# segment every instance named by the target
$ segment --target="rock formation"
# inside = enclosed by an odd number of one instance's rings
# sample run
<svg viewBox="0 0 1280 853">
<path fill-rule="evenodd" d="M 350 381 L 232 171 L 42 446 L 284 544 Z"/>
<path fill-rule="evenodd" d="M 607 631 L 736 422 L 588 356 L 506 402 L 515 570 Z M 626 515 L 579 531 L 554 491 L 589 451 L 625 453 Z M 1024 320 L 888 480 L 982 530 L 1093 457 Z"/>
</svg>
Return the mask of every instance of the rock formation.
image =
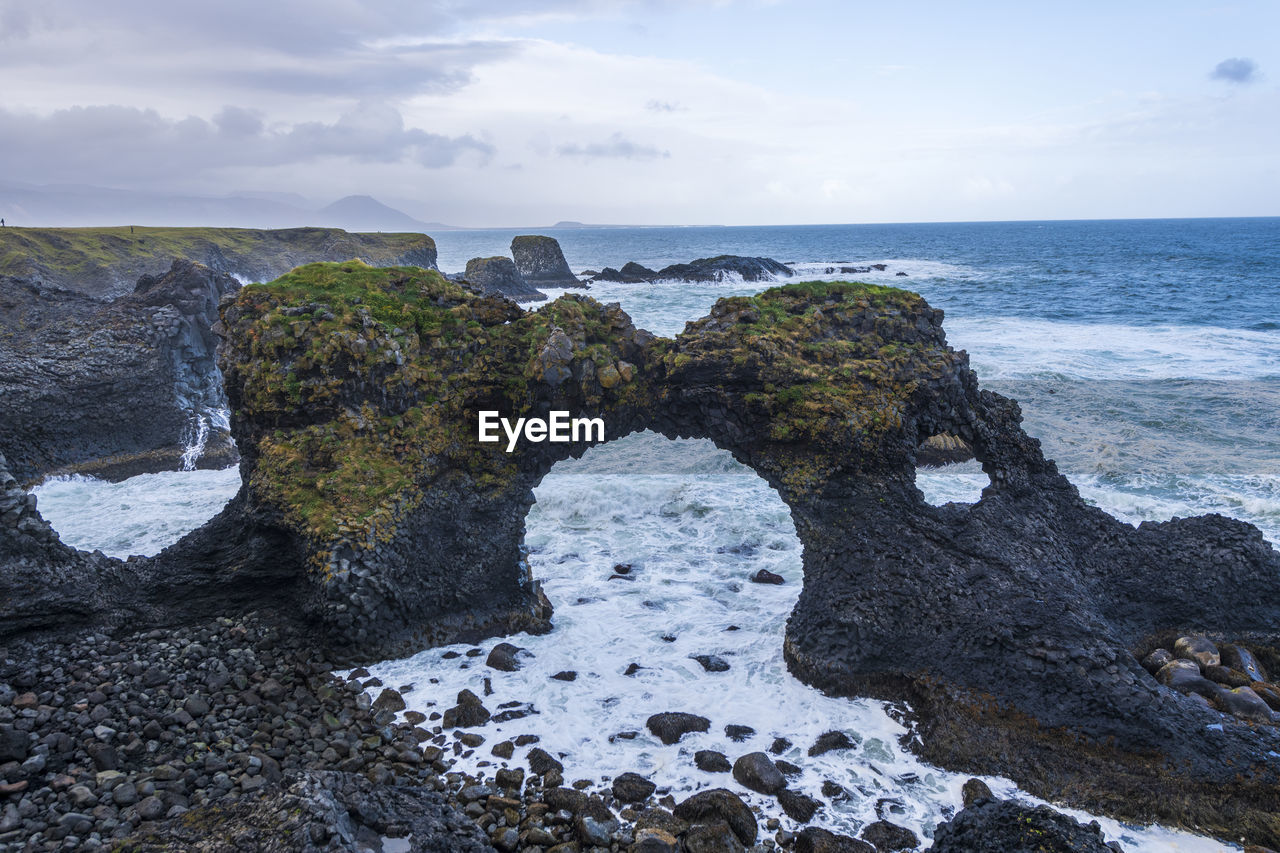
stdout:
<svg viewBox="0 0 1280 853">
<path fill-rule="evenodd" d="M 504 298 L 477 296 L 429 271 L 311 264 L 269 285 L 245 288 L 222 309 L 223 365 L 246 486 L 220 517 L 152 560 L 121 563 L 36 541 L 14 527 L 0 528 L 0 635 L 65 625 L 179 621 L 195 613 L 263 605 L 318 623 L 316 634 L 352 658 L 371 659 L 468 638 L 547 627 L 551 610 L 521 553 L 523 529 L 535 486 L 558 460 L 585 453 L 586 443 L 521 442 L 513 451 L 477 440 L 478 411 L 545 418 L 552 409 L 605 420 L 607 441 L 641 429 L 710 440 L 768 480 L 788 505 L 803 546 L 804 586 L 787 626 L 783 652 L 794 675 L 830 693 L 905 701 L 917 721 L 915 750 L 944 767 L 1011 777 L 1033 793 L 1115 815 L 1165 821 L 1272 846 L 1280 845 L 1280 737 L 1275 726 L 1240 719 L 1158 682 L 1138 661 L 1184 636 L 1231 642 L 1272 672 L 1280 671 L 1280 557 L 1250 525 L 1214 515 L 1131 527 L 1086 504 L 1021 428 L 1017 403 L 980 388 L 964 354 L 946 346 L 941 313 L 912 293 L 872 285 L 808 282 L 718 301 L 709 314 L 671 340 L 637 329 L 621 309 L 573 294 L 528 313 Z M 917 448 L 943 432 L 967 442 L 993 483 L 977 504 L 931 507 L 913 484 Z"/>
<path fill-rule="evenodd" d="M 681 263 L 669 265 L 656 272 L 634 262 L 627 262 L 620 271 L 608 267 L 594 276 L 591 280 L 637 283 L 660 281 L 683 282 L 715 282 L 736 279 L 749 282 L 760 281 L 771 281 L 792 277 L 795 273 L 788 267 L 770 258 L 724 255 L 711 258 L 698 259 L 688 263 Z"/>
<path fill-rule="evenodd" d="M 45 286 L 73 290 L 100 298 L 112 298 L 129 293 L 141 275 L 161 275 L 177 256 L 199 262 L 216 271 L 255 281 L 269 281 L 299 265 L 320 261 L 342 261 L 357 257 L 375 266 L 406 265 L 436 268 L 437 251 L 433 239 L 423 234 L 374 234 L 352 233 L 333 228 L 258 229 L 126 226 L 109 228 L 33 228 L 11 227 L 0 230 L 0 275 L 35 281 Z"/>
<path fill-rule="evenodd" d="M 467 262 L 466 270 L 458 279 L 479 294 L 493 296 L 504 296 L 519 302 L 540 301 L 547 297 L 526 281 L 511 259 L 499 256 L 486 258 L 473 258 Z"/>
<path fill-rule="evenodd" d="M 174 261 L 164 276 L 142 276 L 133 293 L 110 302 L 100 302 L 78 293 L 20 280 L 0 280 L 0 396 L 4 401 L 4 416 L 0 421 L 0 447 L 7 449 L 13 474 L 25 483 L 54 471 L 75 471 L 115 479 L 147 471 L 181 469 L 183 452 L 206 430 L 205 452 L 194 463 L 206 467 L 223 467 L 237 460 L 225 423 L 216 423 L 226 406 L 211 327 L 217 320 L 218 299 L 240 287 L 234 278 L 189 261 Z"/>
<path fill-rule="evenodd" d="M 514 236 L 511 245 L 512 257 L 517 268 L 525 280 L 534 287 L 579 287 L 584 286 L 572 272 L 557 241 L 549 236 Z"/>
</svg>

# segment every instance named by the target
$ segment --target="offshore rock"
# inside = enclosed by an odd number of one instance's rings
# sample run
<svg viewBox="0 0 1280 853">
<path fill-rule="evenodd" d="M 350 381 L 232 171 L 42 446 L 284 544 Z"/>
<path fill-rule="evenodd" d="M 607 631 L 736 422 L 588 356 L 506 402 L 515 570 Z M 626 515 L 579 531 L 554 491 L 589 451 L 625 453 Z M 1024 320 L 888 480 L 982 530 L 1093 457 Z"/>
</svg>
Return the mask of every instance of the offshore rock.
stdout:
<svg viewBox="0 0 1280 853">
<path fill-rule="evenodd" d="M 195 462 L 201 467 L 225 467 L 238 459 L 225 423 L 219 422 L 226 403 L 216 357 L 217 339 L 212 331 L 221 298 L 241 287 L 236 279 L 191 261 L 175 260 L 163 276 L 142 276 L 132 293 L 110 302 L 99 302 L 74 291 L 52 288 L 29 281 L 0 280 L 0 396 L 4 401 L 4 417 L 0 419 L 0 445 L 7 453 L 12 473 L 24 483 L 50 473 L 85 473 L 110 480 L 150 471 L 181 469 L 184 449 L 194 443 L 201 429 L 208 431 L 203 455 Z"/>
<path fill-rule="evenodd" d="M 502 295 L 519 302 L 524 302 L 545 300 L 546 296 L 525 280 L 515 263 L 509 258 L 498 256 L 486 258 L 474 258 L 468 261 L 461 279 L 478 293 L 487 296 Z"/>
<path fill-rule="evenodd" d="M 673 339 L 638 330 L 623 310 L 574 293 L 527 313 L 506 298 L 478 296 L 430 271 L 346 263 L 305 266 L 266 286 L 245 287 L 222 307 L 222 363 L 245 487 L 218 518 L 153 559 L 124 563 L 73 551 L 16 526 L 0 526 L 0 636 L 99 625 L 180 623 L 196 614 L 265 606 L 313 625 L 313 634 L 356 662 L 549 626 L 550 608 L 522 553 L 522 532 L 535 487 L 556 462 L 586 452 L 589 442 L 477 442 L 478 411 L 545 419 L 552 410 L 603 419 L 607 441 L 641 430 L 712 441 L 765 479 L 789 506 L 803 549 L 803 586 L 786 628 L 783 653 L 793 675 L 832 694 L 907 702 L 916 715 L 923 759 L 972 774 L 1011 777 L 1031 793 L 1114 815 L 1172 822 L 1273 847 L 1280 845 L 1280 774 L 1267 753 L 1280 750 L 1276 726 L 1245 722 L 1158 683 L 1137 657 L 1183 636 L 1203 635 L 1247 645 L 1268 669 L 1280 662 L 1280 557 L 1252 526 L 1216 515 L 1129 526 L 1088 505 L 1022 429 L 1017 403 L 979 387 L 965 354 L 947 346 L 940 312 L 905 290 L 842 282 L 806 282 L 722 300 Z M 992 482 L 979 502 L 932 507 L 914 486 L 917 449 L 926 438 L 945 433 L 966 441 Z"/>
<path fill-rule="evenodd" d="M 1096 822 L 1087 826 L 1046 806 L 1031 807 L 1007 800 L 982 800 L 965 808 L 951 820 L 938 826 L 930 850 L 936 853 L 1114 853 L 1113 848 L 1108 847 Z"/>
<path fill-rule="evenodd" d="M 619 270 L 607 267 L 591 279 L 594 281 L 606 281 L 626 283 L 673 282 L 716 282 L 734 280 L 748 281 L 772 281 L 792 277 L 795 273 L 788 267 L 770 258 L 724 255 L 711 258 L 698 259 L 688 263 L 671 264 L 656 272 L 634 262 L 628 262 Z"/>
<path fill-rule="evenodd" d="M 511 244 L 512 259 L 519 272 L 526 282 L 535 287 L 580 287 L 584 286 L 573 273 L 566 261 L 558 241 L 553 238 L 544 236 L 523 235 L 514 237 Z"/>
</svg>

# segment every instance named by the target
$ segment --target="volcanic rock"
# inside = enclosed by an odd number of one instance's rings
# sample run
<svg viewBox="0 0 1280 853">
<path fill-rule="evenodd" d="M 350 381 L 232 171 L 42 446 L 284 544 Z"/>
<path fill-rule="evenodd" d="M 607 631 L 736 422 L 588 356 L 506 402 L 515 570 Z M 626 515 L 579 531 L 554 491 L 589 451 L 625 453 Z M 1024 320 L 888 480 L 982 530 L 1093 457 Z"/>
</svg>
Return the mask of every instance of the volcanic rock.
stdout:
<svg viewBox="0 0 1280 853">
<path fill-rule="evenodd" d="M 766 753 L 756 752 L 739 757 L 734 763 L 733 770 L 734 779 L 747 788 L 765 794 L 773 795 L 785 788 L 787 783 L 783 775 Z"/>
<path fill-rule="evenodd" d="M 707 718 L 684 712 L 665 712 L 650 716 L 646 722 L 647 728 L 665 744 L 670 745 L 676 743 L 686 734 L 693 732 L 705 732 L 709 730 L 710 722 Z"/>
<path fill-rule="evenodd" d="M 512 258 L 519 272 L 526 282 L 535 287 L 579 287 L 583 285 L 572 272 L 566 261 L 558 241 L 551 237 L 526 235 L 514 237 L 511 243 Z"/>
<path fill-rule="evenodd" d="M 518 302 L 524 302 L 545 300 L 546 296 L 526 281 L 511 259 L 499 256 L 484 258 L 473 258 L 467 262 L 465 271 L 461 278 L 478 293 L 486 296 L 499 295 L 505 296 Z"/>
</svg>

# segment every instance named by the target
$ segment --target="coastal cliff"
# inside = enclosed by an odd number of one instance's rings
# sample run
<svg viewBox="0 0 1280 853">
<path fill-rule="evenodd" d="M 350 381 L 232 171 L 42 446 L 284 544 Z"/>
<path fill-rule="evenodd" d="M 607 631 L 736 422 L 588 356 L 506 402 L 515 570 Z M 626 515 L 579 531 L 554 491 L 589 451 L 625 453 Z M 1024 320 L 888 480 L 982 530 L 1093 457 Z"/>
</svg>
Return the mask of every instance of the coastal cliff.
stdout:
<svg viewBox="0 0 1280 853">
<path fill-rule="evenodd" d="M 786 628 L 783 654 L 796 677 L 830 693 L 907 702 L 917 723 L 913 749 L 943 767 L 1011 777 L 1032 793 L 1118 816 L 1165 821 L 1272 846 L 1280 842 L 1276 769 L 1266 756 L 1280 748 L 1274 715 L 1243 716 L 1213 685 L 1186 692 L 1139 662 L 1190 634 L 1245 648 L 1273 672 L 1280 667 L 1280 557 L 1251 526 L 1214 515 L 1131 528 L 1087 504 L 1022 428 L 1016 402 L 980 388 L 965 354 L 946 345 L 941 312 L 906 290 L 844 282 L 805 282 L 721 300 L 677 337 L 660 339 L 636 327 L 621 308 L 572 294 L 528 313 L 504 297 L 478 295 L 426 269 L 310 264 L 268 285 L 245 287 L 221 308 L 222 363 L 245 486 L 223 514 L 154 559 L 121 564 L 42 541 L 35 516 L 21 515 L 25 529 L 1 528 L 15 557 L 0 584 L 0 625 L 7 636 L 66 626 L 175 624 L 265 605 L 309 625 L 335 654 L 370 661 L 436 644 L 546 628 L 553 614 L 520 551 L 533 488 L 557 461 L 584 453 L 590 442 L 484 444 L 475 440 L 479 411 L 544 418 L 555 409 L 604 420 L 606 441 L 640 430 L 710 440 L 762 476 L 788 505 L 803 548 L 804 586 Z M 914 486 L 918 449 L 939 434 L 965 442 L 992 481 L 977 504 L 931 506 Z"/>
<path fill-rule="evenodd" d="M 319 261 L 341 261 L 357 257 L 375 266 L 407 265 L 435 268 L 437 253 L 434 241 L 423 233 L 351 233 L 340 229 L 311 227 L 267 230 L 232 228 L 121 226 L 105 228 L 43 228 L 9 227 L 0 229 L 0 275 L 23 279 L 100 298 L 112 298 L 129 293 L 140 276 L 162 274 L 175 258 L 185 258 L 247 281 L 269 281 L 302 264 Z"/>
</svg>

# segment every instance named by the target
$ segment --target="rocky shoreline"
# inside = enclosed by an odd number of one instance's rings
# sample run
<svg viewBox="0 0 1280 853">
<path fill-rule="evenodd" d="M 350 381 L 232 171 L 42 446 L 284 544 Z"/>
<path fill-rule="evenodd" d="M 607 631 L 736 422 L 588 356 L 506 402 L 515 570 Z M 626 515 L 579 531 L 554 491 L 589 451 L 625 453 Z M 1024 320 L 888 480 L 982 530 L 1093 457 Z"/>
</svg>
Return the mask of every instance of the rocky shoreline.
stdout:
<svg viewBox="0 0 1280 853">
<path fill-rule="evenodd" d="M 727 851 L 913 851 L 926 842 L 884 818 L 866 826 L 857 840 L 805 825 L 820 805 L 786 791 L 786 764 L 761 753 L 738 757 L 731 772 L 740 785 L 777 794 L 778 808 L 758 814 L 732 791 L 712 787 L 678 799 L 636 773 L 621 772 L 611 780 L 568 782 L 559 759 L 535 747 L 525 768 L 509 761 L 511 740 L 490 743 L 483 733 L 490 718 L 479 697 L 467 697 L 442 715 L 405 714 L 398 690 L 357 669 L 339 679 L 340 663 L 325 658 L 305 629 L 258 613 L 178 628 L 124 634 L 86 633 L 70 641 L 17 641 L 0 650 L 0 851 L 322 850 L 521 851 L 528 853 Z M 1015 832 L 1027 807 L 1008 804 L 995 822 L 975 812 L 991 805 L 989 789 L 972 779 L 954 829 L 938 833 Z M 451 771 L 454 756 L 481 749 L 492 755 L 492 773 L 480 779 Z M 1063 838 L 1097 833 L 1057 814 L 1053 820 Z M 1060 849 L 1108 851 L 1098 836 L 1096 845 Z M 840 748 L 831 737 L 812 749 Z"/>
</svg>

